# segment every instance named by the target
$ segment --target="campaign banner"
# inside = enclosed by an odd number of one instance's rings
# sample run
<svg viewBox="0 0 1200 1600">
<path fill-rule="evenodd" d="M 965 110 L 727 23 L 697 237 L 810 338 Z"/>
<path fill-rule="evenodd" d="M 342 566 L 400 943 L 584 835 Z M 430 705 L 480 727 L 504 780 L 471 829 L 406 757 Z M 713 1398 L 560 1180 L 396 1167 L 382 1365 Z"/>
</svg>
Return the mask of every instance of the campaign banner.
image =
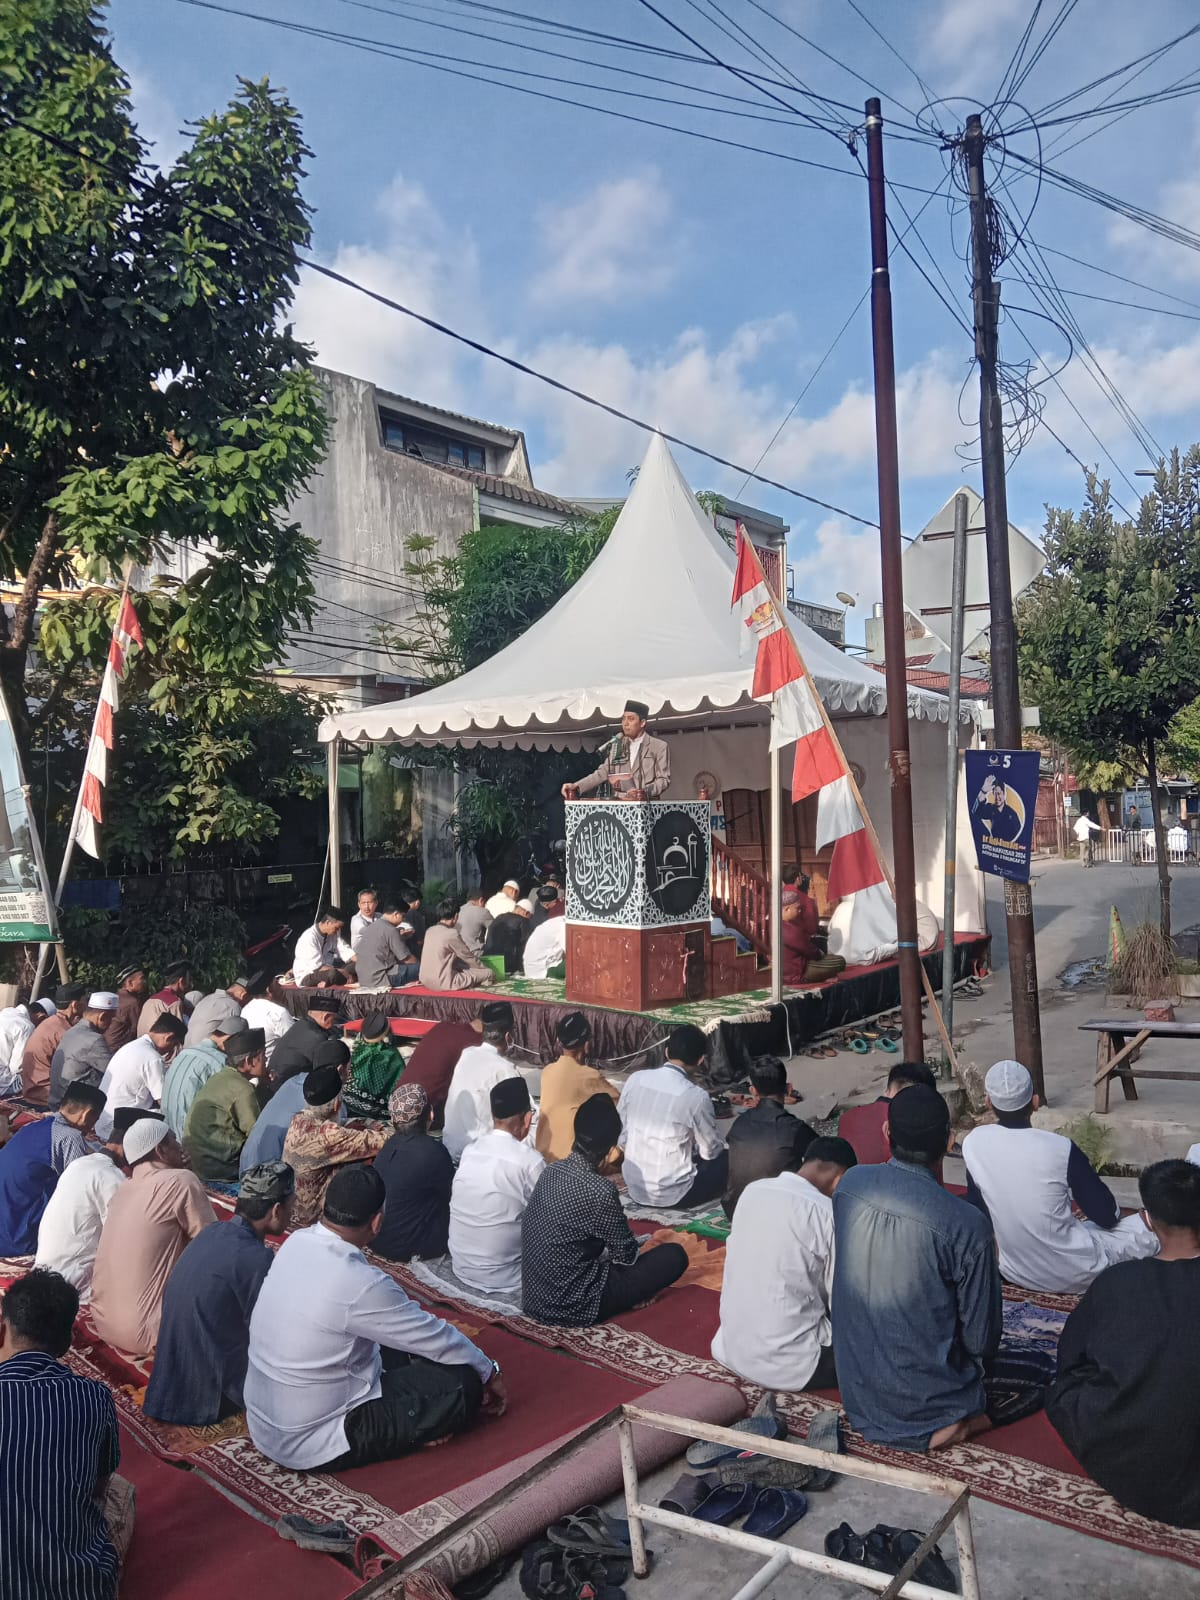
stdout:
<svg viewBox="0 0 1200 1600">
<path fill-rule="evenodd" d="M 0 942 L 53 942 L 58 938 L 53 901 L 40 844 L 29 806 L 29 796 L 6 703 L 0 692 L 0 782 L 3 792 L 0 807 Z"/>
<path fill-rule="evenodd" d="M 1029 881 L 1041 757 L 1037 751 L 971 750 L 965 752 L 965 777 L 971 824 L 979 870 L 1016 881 Z"/>
</svg>

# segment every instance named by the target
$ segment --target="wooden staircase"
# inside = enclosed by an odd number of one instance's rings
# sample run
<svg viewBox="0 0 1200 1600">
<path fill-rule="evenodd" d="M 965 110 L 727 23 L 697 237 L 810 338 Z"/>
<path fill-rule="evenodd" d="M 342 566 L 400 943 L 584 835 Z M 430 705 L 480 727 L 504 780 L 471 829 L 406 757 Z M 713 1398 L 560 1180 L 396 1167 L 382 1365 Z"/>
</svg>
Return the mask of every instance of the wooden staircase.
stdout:
<svg viewBox="0 0 1200 1600">
<path fill-rule="evenodd" d="M 753 947 L 748 953 L 739 951 L 734 937 L 715 936 L 710 939 L 708 971 L 708 992 L 713 997 L 763 988 L 770 983 L 770 886 L 767 878 L 742 860 L 714 835 L 711 840 L 710 897 L 712 912 L 729 927 L 741 933 Z"/>
</svg>

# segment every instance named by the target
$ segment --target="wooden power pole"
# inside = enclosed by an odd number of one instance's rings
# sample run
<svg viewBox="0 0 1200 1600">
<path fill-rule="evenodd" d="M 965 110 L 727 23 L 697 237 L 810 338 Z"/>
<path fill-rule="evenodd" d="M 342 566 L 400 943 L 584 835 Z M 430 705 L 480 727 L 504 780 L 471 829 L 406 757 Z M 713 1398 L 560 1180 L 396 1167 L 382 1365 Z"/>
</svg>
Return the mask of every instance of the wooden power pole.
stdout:
<svg viewBox="0 0 1200 1600">
<path fill-rule="evenodd" d="M 980 431 L 990 609 L 991 684 L 997 749 L 1020 750 L 1022 741 L 1022 721 L 1010 569 L 1004 440 L 1001 402 L 997 380 L 999 288 L 992 276 L 991 236 L 984 164 L 985 137 L 979 114 L 968 116 L 963 144 L 970 199 L 975 343 L 980 372 Z M 1004 892 L 1015 1055 L 1030 1072 L 1038 1096 L 1045 1098 L 1034 924 L 1030 884 L 1004 880 Z"/>
</svg>

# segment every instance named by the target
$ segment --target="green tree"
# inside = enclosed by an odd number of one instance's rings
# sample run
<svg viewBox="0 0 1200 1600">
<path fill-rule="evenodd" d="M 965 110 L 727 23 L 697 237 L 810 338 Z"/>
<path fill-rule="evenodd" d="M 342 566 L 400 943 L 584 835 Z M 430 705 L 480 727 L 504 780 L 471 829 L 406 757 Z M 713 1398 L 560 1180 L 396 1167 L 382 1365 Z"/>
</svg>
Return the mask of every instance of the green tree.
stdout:
<svg viewBox="0 0 1200 1600">
<path fill-rule="evenodd" d="M 1142 499 L 1136 524 L 1116 519 L 1107 484 L 1090 475 L 1082 512 L 1047 508 L 1046 571 L 1017 609 L 1024 698 L 1040 707 L 1043 732 L 1062 743 L 1085 765 L 1111 762 L 1127 769 L 1132 761 L 1145 772 L 1150 790 L 1156 840 L 1162 933 L 1171 936 L 1170 881 L 1160 788 L 1161 756 L 1179 713 L 1193 701 L 1200 678 L 1200 632 L 1196 612 L 1196 593 L 1200 580 L 1200 446 L 1183 456 L 1177 451 L 1159 465 L 1154 489 Z"/>
<path fill-rule="evenodd" d="M 147 817 L 198 807 L 175 837 L 253 839 L 271 831 L 271 776 L 263 783 L 240 751 L 263 700 L 262 675 L 312 611 L 311 544 L 281 512 L 323 458 L 328 427 L 309 354 L 284 321 L 311 226 L 300 186 L 308 153 L 295 109 L 265 83 L 244 82 L 228 108 L 195 124 L 189 144 L 168 172 L 150 172 L 130 113 L 128 81 L 112 58 L 98 10 L 86 0 L 0 0 L 0 466 L 0 575 L 20 586 L 15 612 L 0 636 L 0 677 L 31 772 L 87 677 L 103 663 L 114 602 L 112 588 L 89 586 L 60 604 L 42 605 L 47 587 L 118 584 L 124 571 L 191 550 L 187 580 L 161 583 L 137 602 L 147 644 L 137 663 L 136 691 L 146 698 L 122 717 L 133 760 Z"/>
</svg>

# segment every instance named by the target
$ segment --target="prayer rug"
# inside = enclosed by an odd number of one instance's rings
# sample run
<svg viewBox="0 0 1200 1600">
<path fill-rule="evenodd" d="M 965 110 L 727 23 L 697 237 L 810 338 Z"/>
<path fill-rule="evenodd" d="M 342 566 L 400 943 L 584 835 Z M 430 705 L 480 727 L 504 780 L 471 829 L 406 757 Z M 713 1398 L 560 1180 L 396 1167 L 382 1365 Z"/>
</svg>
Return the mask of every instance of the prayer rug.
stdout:
<svg viewBox="0 0 1200 1600">
<path fill-rule="evenodd" d="M 121 1574 L 119 1600 L 211 1600 L 214 1596 L 245 1595 L 264 1600 L 303 1595 L 304 1600 L 342 1600 L 359 1588 L 361 1580 L 349 1567 L 281 1539 L 272 1526 L 250 1516 L 203 1481 L 200 1475 L 170 1467 L 139 1445 L 123 1427 L 121 1441 L 121 1474 L 133 1483 L 137 1494 L 133 1539 Z"/>
<path fill-rule="evenodd" d="M 1175 1529 L 1126 1511 L 1084 1474 L 1042 1414 L 936 1456 L 930 1470 L 964 1481 L 973 1493 L 1023 1513 L 1092 1536 L 1200 1568 L 1200 1530 Z M 649 1383 L 677 1374 L 737 1382 L 752 1404 L 762 1391 L 743 1383 L 710 1358 L 709 1349 L 718 1322 L 719 1296 L 709 1289 L 674 1286 L 649 1305 L 607 1324 L 585 1329 L 548 1328 L 521 1316 L 505 1316 L 505 1325 L 524 1338 L 554 1345 L 587 1363 L 623 1373 L 632 1380 Z M 1005 1286 L 1006 1324 L 1014 1333 L 1049 1347 L 1076 1301 L 1070 1296 L 1036 1293 Z M 846 1427 L 849 1453 L 911 1470 L 921 1470 L 921 1458 L 870 1443 Z M 812 1416 L 831 1396 L 781 1395 L 781 1409 L 794 1433 L 803 1437 Z M 408 1268 L 393 1266 L 389 1269 L 417 1299 L 439 1298 L 446 1290 L 420 1282 Z"/>
</svg>

